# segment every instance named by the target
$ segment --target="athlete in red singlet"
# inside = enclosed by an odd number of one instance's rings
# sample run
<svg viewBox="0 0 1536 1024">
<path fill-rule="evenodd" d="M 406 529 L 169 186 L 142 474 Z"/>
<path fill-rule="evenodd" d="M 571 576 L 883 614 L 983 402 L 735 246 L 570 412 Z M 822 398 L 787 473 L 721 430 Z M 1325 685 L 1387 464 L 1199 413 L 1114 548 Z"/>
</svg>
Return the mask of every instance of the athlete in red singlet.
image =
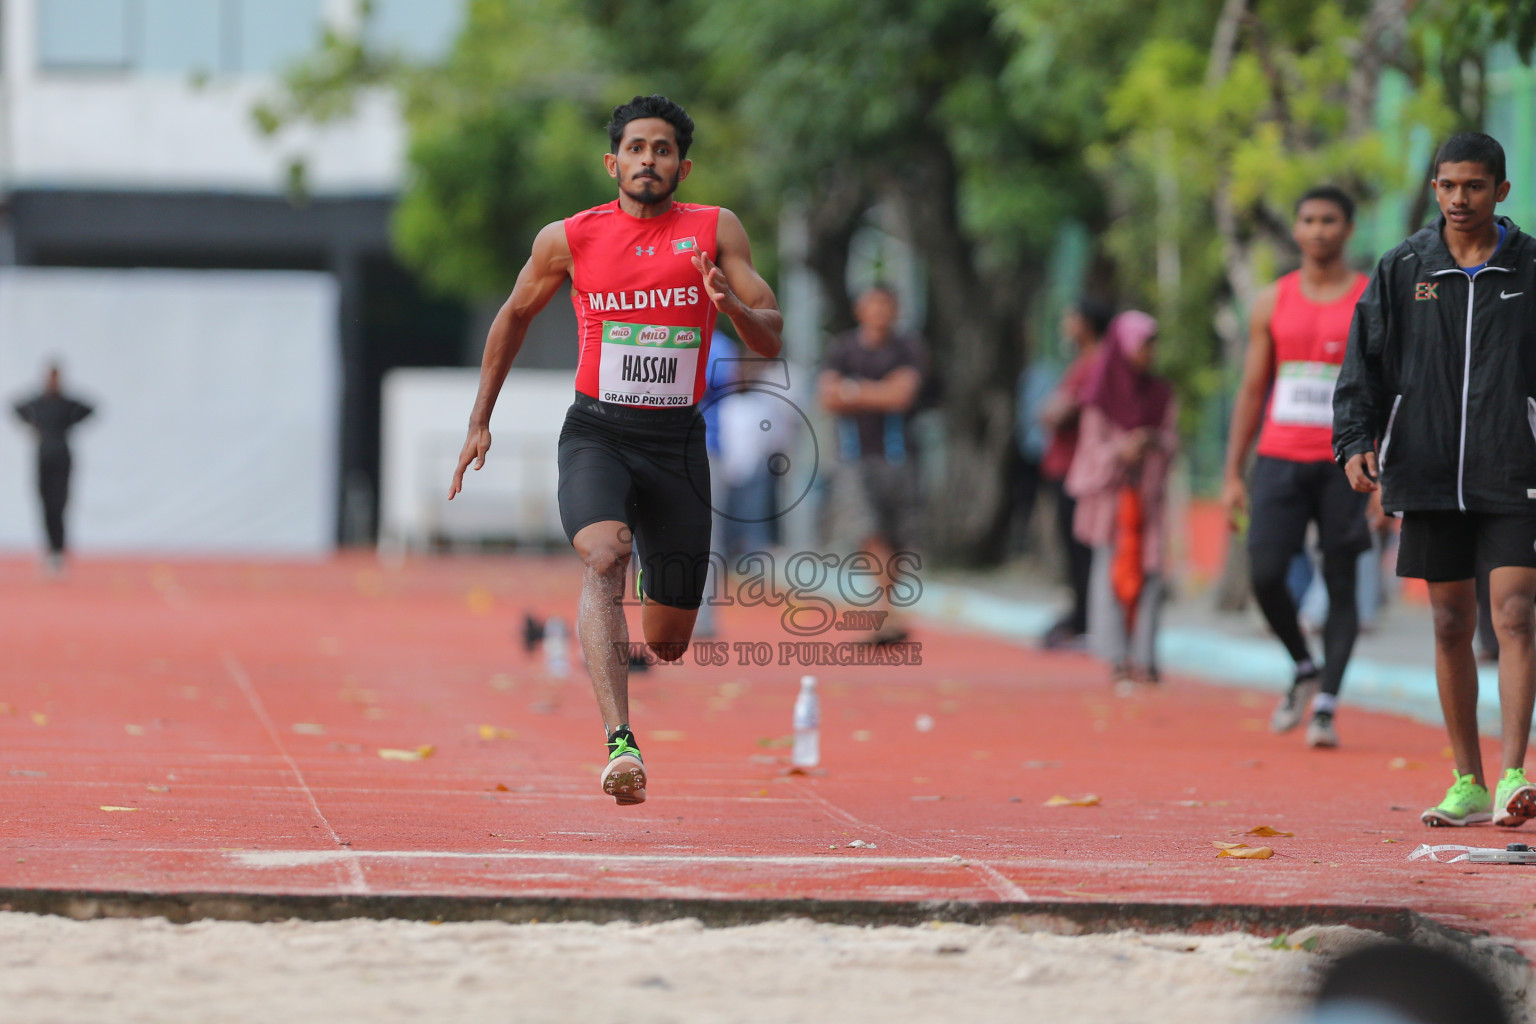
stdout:
<svg viewBox="0 0 1536 1024">
<path fill-rule="evenodd" d="M 1368 280 L 1348 267 L 1343 252 L 1352 231 L 1353 201 L 1340 189 L 1324 186 L 1310 191 L 1297 203 L 1293 235 L 1302 255 L 1302 266 L 1258 295 L 1250 321 L 1250 340 L 1242 383 L 1236 399 L 1227 453 L 1223 502 L 1235 527 L 1251 507 L 1243 469 L 1262 415 L 1263 426 L 1252 476 L 1251 519 L 1247 541 L 1254 593 L 1265 618 L 1296 664 L 1292 686 L 1271 717 L 1271 729 L 1284 733 L 1299 724 L 1310 700 L 1313 712 L 1306 739 L 1312 747 L 1334 747 L 1338 741 L 1334 721 L 1342 678 L 1359 631 L 1356 597 L 1356 566 L 1360 554 L 1371 547 L 1366 497 L 1354 491 L 1332 458 L 1333 389 L 1345 352 L 1355 306 Z M 1285 580 L 1293 557 L 1304 548 L 1307 525 L 1317 523 L 1329 604 L 1322 665 L 1313 661 Z"/>
<path fill-rule="evenodd" d="M 687 651 L 702 595 L 710 545 L 709 473 L 699 401 L 704 389 L 708 346 L 718 312 L 728 315 L 743 343 L 759 356 L 776 357 L 781 349 L 782 320 L 772 291 L 752 265 L 749 240 L 738 218 L 727 209 L 678 203 L 672 197 L 693 166 L 687 157 L 695 125 L 681 107 L 661 96 L 637 97 L 612 112 L 606 168 L 619 187 L 617 200 L 545 226 L 488 334 L 476 400 L 449 496 L 461 490 L 465 469 L 482 467 L 491 442 L 488 425 L 494 403 L 532 318 L 544 307 L 568 276 L 581 337 L 575 401 L 567 415 L 559 443 L 559 503 L 563 527 L 585 566 L 577 631 L 604 723 L 609 755 L 601 786 L 622 806 L 646 799 L 646 773 L 628 719 L 628 629 L 621 597 L 632 552 L 640 563 L 644 639 L 659 658 L 676 661 Z"/>
</svg>

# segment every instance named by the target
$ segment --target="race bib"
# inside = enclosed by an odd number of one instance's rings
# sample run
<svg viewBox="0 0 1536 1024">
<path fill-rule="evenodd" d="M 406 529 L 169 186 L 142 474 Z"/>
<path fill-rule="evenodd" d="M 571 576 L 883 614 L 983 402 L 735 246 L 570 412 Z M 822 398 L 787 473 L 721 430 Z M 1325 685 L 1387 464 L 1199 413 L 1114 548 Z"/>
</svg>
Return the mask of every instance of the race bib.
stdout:
<svg viewBox="0 0 1536 1024">
<path fill-rule="evenodd" d="M 598 395 L 601 401 L 631 405 L 676 407 L 692 405 L 702 333 L 698 328 L 603 322 Z"/>
<path fill-rule="evenodd" d="M 1274 384 L 1270 418 L 1277 424 L 1314 427 L 1333 427 L 1333 396 L 1340 366 L 1327 363 L 1294 361 L 1281 364 Z"/>
</svg>

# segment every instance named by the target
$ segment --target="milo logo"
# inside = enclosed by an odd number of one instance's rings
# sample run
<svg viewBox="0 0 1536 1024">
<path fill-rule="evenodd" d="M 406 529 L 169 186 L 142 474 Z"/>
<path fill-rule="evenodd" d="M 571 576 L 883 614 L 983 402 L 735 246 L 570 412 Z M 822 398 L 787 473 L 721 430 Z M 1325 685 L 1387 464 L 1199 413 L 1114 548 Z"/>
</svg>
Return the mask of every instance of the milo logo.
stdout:
<svg viewBox="0 0 1536 1024">
<path fill-rule="evenodd" d="M 627 325 L 613 325 L 608 332 L 608 338 L 616 340 L 624 340 L 629 338 L 632 333 L 632 328 Z M 644 336 L 642 334 L 642 341 Z"/>
<path fill-rule="evenodd" d="M 640 331 L 637 340 L 639 344 L 663 344 L 667 342 L 670 332 L 668 328 L 663 326 L 647 326 Z"/>
<path fill-rule="evenodd" d="M 679 330 L 675 337 L 675 344 L 681 346 L 692 346 L 697 340 L 698 336 L 698 332 L 691 330 Z"/>
</svg>

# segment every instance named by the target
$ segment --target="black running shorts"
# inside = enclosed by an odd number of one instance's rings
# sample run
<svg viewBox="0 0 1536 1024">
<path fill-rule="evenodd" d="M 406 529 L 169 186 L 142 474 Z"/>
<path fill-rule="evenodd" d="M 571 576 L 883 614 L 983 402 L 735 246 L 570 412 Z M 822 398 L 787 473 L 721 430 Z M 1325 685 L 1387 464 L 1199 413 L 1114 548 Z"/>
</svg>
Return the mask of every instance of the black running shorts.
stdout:
<svg viewBox="0 0 1536 1024">
<path fill-rule="evenodd" d="M 697 408 L 673 409 L 636 408 L 600 402 L 579 392 L 562 427 L 558 447 L 558 502 L 563 528 L 570 541 L 584 528 L 599 521 L 622 521 L 632 530 L 635 562 L 642 570 L 642 587 L 647 600 L 684 609 L 699 608 L 705 586 L 711 532 L 710 480 L 703 419 Z"/>
<path fill-rule="evenodd" d="M 1247 542 L 1250 550 L 1278 550 L 1291 555 L 1303 549 L 1309 520 L 1318 522 L 1319 547 L 1327 555 L 1356 556 L 1372 547 L 1366 512 L 1369 496 L 1352 490 L 1344 471 L 1333 462 L 1302 462 L 1259 456 L 1255 461 L 1250 484 L 1250 524 Z"/>
<path fill-rule="evenodd" d="M 1403 514 L 1397 569 L 1397 576 L 1423 579 L 1429 582 L 1449 582 L 1472 579 L 1480 572 L 1503 567 L 1536 567 L 1536 514 L 1501 514 L 1452 511 L 1410 511 Z"/>
</svg>

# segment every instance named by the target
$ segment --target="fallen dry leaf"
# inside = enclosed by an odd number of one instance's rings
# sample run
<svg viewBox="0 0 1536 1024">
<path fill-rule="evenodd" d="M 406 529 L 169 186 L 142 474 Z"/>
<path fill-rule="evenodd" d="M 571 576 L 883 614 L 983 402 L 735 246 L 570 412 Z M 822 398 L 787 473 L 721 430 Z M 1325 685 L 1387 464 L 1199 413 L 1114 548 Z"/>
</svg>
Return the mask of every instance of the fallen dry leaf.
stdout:
<svg viewBox="0 0 1536 1024">
<path fill-rule="evenodd" d="M 1217 858 L 1228 857 L 1242 859 L 1267 859 L 1273 856 L 1273 850 L 1268 847 L 1249 848 L 1246 844 L 1234 844 L 1218 842 L 1213 842 L 1213 846 L 1218 848 Z"/>
<path fill-rule="evenodd" d="M 168 793 L 171 791 L 169 786 L 153 784 L 147 784 L 146 788 L 148 791 L 156 793 Z"/>
<path fill-rule="evenodd" d="M 35 725 L 42 726 L 46 726 L 49 720 L 47 715 L 42 713 L 32 713 L 31 719 Z"/>
<path fill-rule="evenodd" d="M 511 739 L 515 737 L 515 733 L 509 729 L 485 724 L 478 726 L 478 734 L 481 740 L 491 741 L 499 739 Z"/>
<path fill-rule="evenodd" d="M 502 783 L 498 783 L 494 788 L 496 792 L 510 792 L 509 787 Z"/>
<path fill-rule="evenodd" d="M 1296 833 L 1278 830 L 1266 825 L 1258 825 L 1246 831 L 1240 832 L 1235 831 L 1229 834 L 1237 835 L 1239 834 L 1248 836 L 1259 837 L 1294 837 Z"/>
<path fill-rule="evenodd" d="M 1247 844 L 1241 843 L 1231 843 L 1220 841 L 1212 841 L 1212 846 L 1220 850 L 1226 850 L 1246 848 Z"/>
<path fill-rule="evenodd" d="M 1397 757 L 1390 760 L 1387 766 L 1389 770 L 1416 770 L 1421 769 L 1425 766 L 1422 762 L 1412 761 L 1402 757 Z"/>
<path fill-rule="evenodd" d="M 128 735 L 135 736 L 143 736 L 147 733 L 143 726 L 134 724 L 125 724 L 125 730 Z"/>
<path fill-rule="evenodd" d="M 1090 794 L 1075 798 L 1059 795 L 1055 795 L 1045 802 L 1043 806 L 1064 806 L 1087 807 L 1095 806 L 1100 803 L 1100 799 L 1097 795 Z"/>
<path fill-rule="evenodd" d="M 122 806 L 108 805 L 101 805 L 100 810 L 107 812 L 134 812 L 139 810 L 139 808 Z"/>
<path fill-rule="evenodd" d="M 391 748 L 382 748 L 377 751 L 381 758 L 388 760 L 411 761 L 419 761 L 431 756 L 435 751 L 435 747 L 429 743 L 410 750 Z"/>
<path fill-rule="evenodd" d="M 303 723 L 295 723 L 290 727 L 295 734 L 320 736 L 325 734 L 325 729 L 322 724 L 305 722 Z"/>
</svg>

